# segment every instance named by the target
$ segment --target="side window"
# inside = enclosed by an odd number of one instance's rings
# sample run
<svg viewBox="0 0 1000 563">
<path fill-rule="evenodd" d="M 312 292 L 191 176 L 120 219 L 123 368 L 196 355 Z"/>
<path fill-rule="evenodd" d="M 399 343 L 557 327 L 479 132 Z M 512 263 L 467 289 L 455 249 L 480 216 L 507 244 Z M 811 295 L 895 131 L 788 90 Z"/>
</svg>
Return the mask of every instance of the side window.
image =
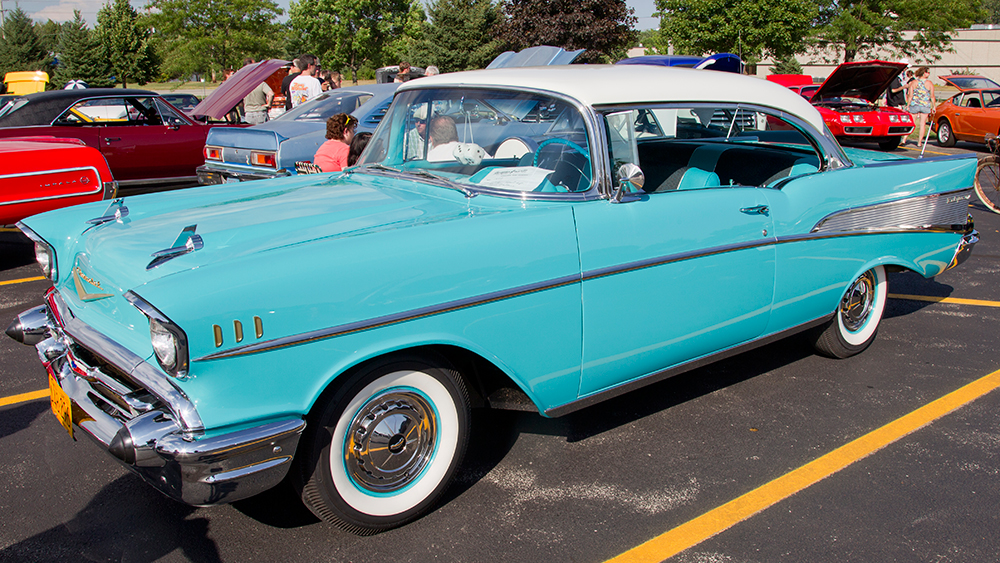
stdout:
<svg viewBox="0 0 1000 563">
<path fill-rule="evenodd" d="M 187 121 L 179 115 L 170 107 L 159 99 L 155 99 L 155 106 L 158 112 L 160 120 L 164 125 L 175 126 L 186 125 Z"/>
<path fill-rule="evenodd" d="M 822 162 L 821 155 L 806 134 L 794 124 L 778 115 L 738 106 L 697 105 L 638 109 L 605 114 L 611 176 L 617 182 L 616 170 L 626 161 L 638 164 L 646 178 L 642 189 L 647 193 L 662 193 L 682 190 L 739 186 L 771 186 L 783 179 L 818 171 Z"/>
<path fill-rule="evenodd" d="M 128 110 L 124 98 L 99 98 L 82 100 L 73 105 L 57 119 L 57 123 L 68 124 L 106 124 L 116 122 L 128 122 Z"/>
<path fill-rule="evenodd" d="M 154 98 L 125 98 L 129 125 L 161 125 L 162 123 L 160 116 L 155 106 Z"/>
<path fill-rule="evenodd" d="M 982 94 L 984 103 L 986 107 L 997 107 L 1000 103 L 1000 93 L 993 91 L 983 91 Z"/>
</svg>

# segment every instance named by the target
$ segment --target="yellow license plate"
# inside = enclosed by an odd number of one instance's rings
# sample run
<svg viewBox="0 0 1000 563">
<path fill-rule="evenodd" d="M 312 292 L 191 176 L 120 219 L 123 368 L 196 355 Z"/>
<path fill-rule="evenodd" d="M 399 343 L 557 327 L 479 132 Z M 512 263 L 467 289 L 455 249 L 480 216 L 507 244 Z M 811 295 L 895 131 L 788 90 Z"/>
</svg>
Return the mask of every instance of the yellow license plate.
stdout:
<svg viewBox="0 0 1000 563">
<path fill-rule="evenodd" d="M 68 432 L 71 438 L 73 435 L 72 406 L 70 399 L 66 393 L 59 385 L 54 376 L 50 374 L 48 377 L 49 382 L 51 409 L 60 423 Z"/>
</svg>

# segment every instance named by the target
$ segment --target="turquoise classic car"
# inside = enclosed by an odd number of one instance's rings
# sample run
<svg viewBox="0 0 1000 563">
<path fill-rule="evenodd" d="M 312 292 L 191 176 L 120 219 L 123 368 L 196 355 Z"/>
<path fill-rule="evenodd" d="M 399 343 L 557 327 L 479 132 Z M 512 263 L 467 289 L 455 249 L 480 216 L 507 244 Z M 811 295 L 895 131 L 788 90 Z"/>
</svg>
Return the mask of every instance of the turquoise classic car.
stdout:
<svg viewBox="0 0 1000 563">
<path fill-rule="evenodd" d="M 782 86 L 741 75 L 676 68 L 579 65 L 478 71 L 423 78 L 403 84 L 357 165 L 341 173 L 307 175 L 120 199 L 49 212 L 20 222 L 53 286 L 41 307 L 21 313 L 6 333 L 36 349 L 49 375 L 53 410 L 70 434 L 88 436 L 166 495 L 193 505 L 224 503 L 255 495 L 289 478 L 315 515 L 356 533 L 374 533 L 411 521 L 430 509 L 457 473 L 468 443 L 471 408 L 528 408 L 556 417 L 799 331 L 810 331 L 820 352 L 837 359 L 859 353 L 874 340 L 887 298 L 886 271 L 906 269 L 930 278 L 963 261 L 977 239 L 967 212 L 977 163 L 974 156 L 919 159 L 840 148 L 811 104 Z"/>
</svg>

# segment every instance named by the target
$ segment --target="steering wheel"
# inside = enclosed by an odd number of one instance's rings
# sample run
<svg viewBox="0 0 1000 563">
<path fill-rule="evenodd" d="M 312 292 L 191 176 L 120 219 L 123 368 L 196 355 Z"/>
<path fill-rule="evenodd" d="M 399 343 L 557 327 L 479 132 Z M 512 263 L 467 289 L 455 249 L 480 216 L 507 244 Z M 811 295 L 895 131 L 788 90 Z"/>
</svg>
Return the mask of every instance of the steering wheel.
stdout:
<svg viewBox="0 0 1000 563">
<path fill-rule="evenodd" d="M 533 160 L 533 166 L 537 167 L 539 163 L 539 157 L 543 148 L 551 144 L 562 144 L 568 146 L 582 155 L 587 159 L 587 167 L 590 168 L 590 159 L 588 151 L 577 144 L 566 139 L 560 138 L 551 138 L 540 143 L 536 149 Z"/>
<path fill-rule="evenodd" d="M 561 152 L 553 168 L 553 173 L 549 175 L 548 179 L 551 184 L 561 187 L 568 191 L 577 191 L 581 181 L 590 179 L 591 161 L 588 151 L 572 141 L 561 138 L 552 138 L 544 141 L 538 145 L 533 158 L 533 166 L 538 166 L 542 150 L 549 144 L 559 144 L 567 146 L 584 157 L 585 161 L 581 167 L 574 159 L 564 158 Z"/>
</svg>

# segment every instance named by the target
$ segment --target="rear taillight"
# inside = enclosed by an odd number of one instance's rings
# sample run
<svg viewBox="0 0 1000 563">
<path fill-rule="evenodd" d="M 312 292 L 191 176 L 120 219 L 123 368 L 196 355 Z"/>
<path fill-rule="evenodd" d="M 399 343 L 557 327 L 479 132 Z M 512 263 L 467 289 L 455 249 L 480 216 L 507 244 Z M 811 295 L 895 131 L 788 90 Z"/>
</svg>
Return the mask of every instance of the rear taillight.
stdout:
<svg viewBox="0 0 1000 563">
<path fill-rule="evenodd" d="M 267 152 L 251 152 L 251 164 L 255 166 L 263 166 L 272 168 L 276 168 L 276 160 L 275 153 Z"/>
<path fill-rule="evenodd" d="M 205 146 L 204 151 L 204 155 L 206 160 L 222 161 L 222 149 L 219 147 Z"/>
</svg>

